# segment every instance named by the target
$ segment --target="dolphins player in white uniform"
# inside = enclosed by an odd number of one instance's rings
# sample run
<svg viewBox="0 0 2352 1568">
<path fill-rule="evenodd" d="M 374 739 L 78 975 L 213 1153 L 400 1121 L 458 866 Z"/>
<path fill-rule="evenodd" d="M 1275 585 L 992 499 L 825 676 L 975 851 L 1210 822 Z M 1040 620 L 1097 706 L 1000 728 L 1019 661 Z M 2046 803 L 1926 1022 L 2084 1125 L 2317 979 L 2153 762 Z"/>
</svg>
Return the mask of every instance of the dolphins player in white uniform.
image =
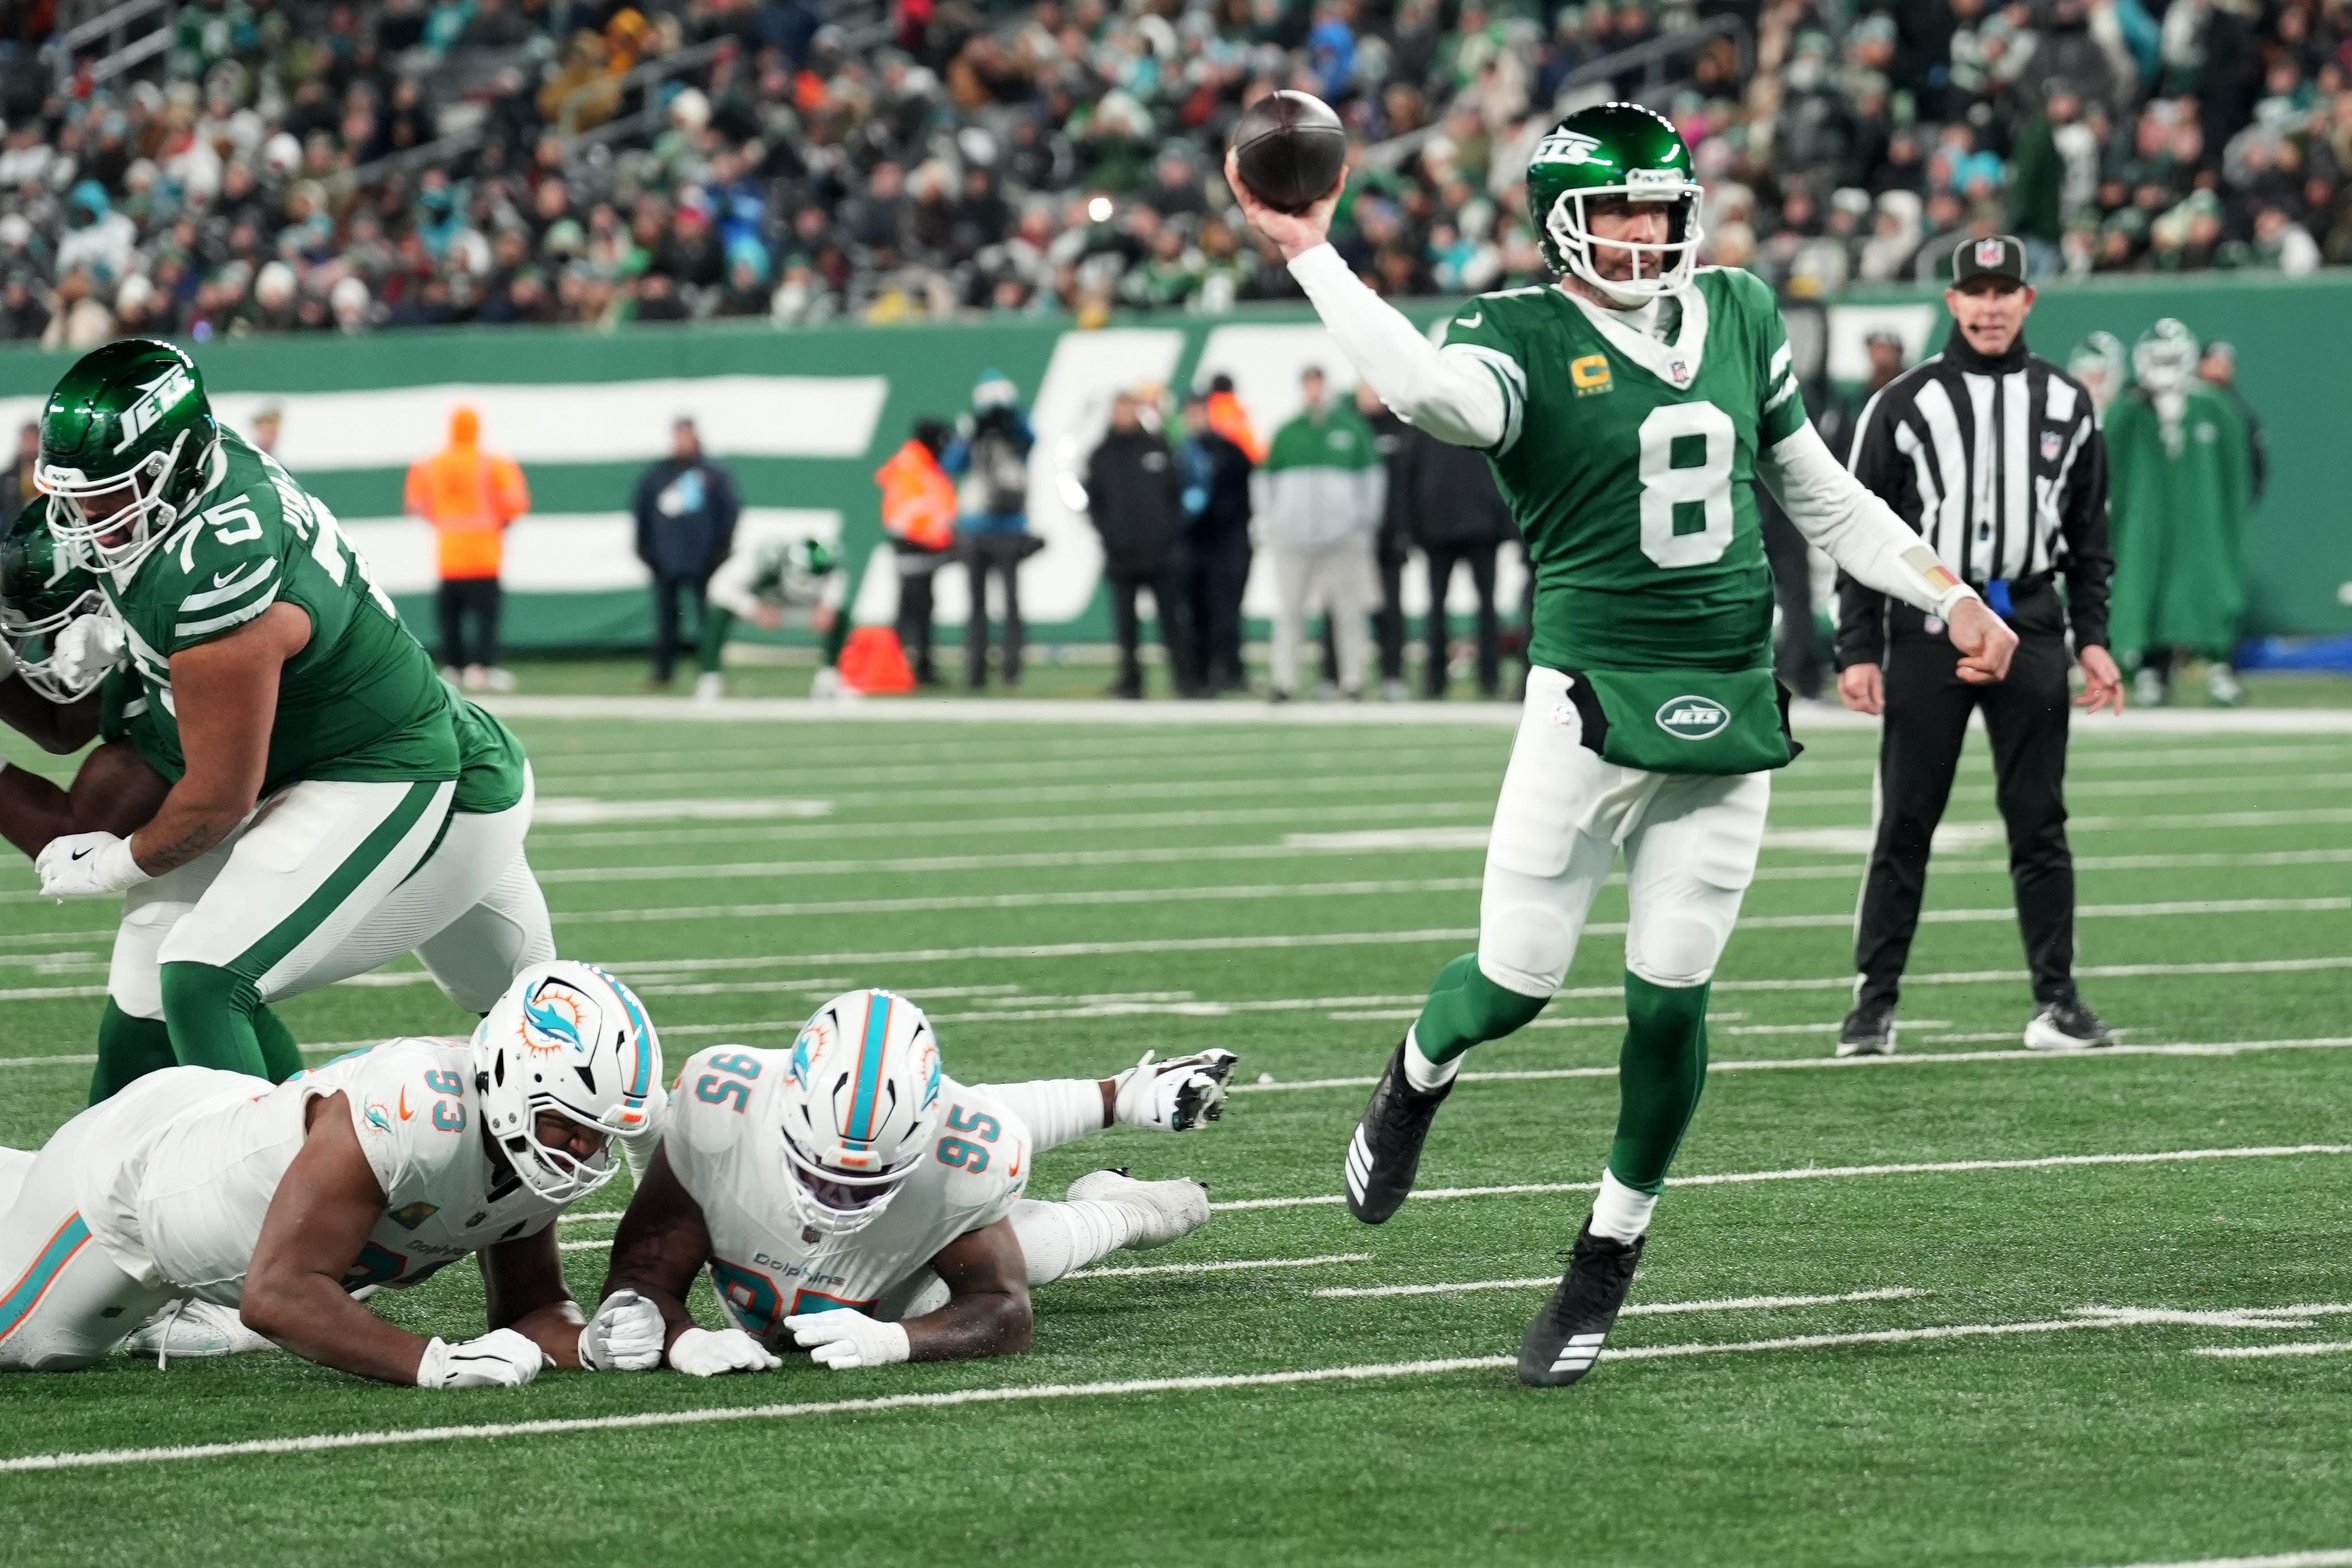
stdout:
<svg viewBox="0 0 2352 1568">
<path fill-rule="evenodd" d="M 256 1077 L 194 1066 L 154 1071 L 68 1122 L 39 1152 L 0 1212 L 0 1370 L 61 1371 L 91 1366 L 165 1301 L 185 1298 L 238 1311 L 245 1325 L 305 1359 L 367 1377 L 434 1388 L 526 1385 L 547 1365 L 607 1370 L 657 1364 L 665 1325 L 650 1308 L 622 1305 L 587 1323 L 564 1282 L 554 1223 L 564 1207 L 601 1188 L 617 1168 L 610 1140 L 643 1130 L 663 1079 L 658 1039 L 633 993 L 600 968 L 560 960 L 525 969 L 468 1040 L 394 1039 L 274 1086 Z M 350 1293 L 372 1286 L 407 1287 L 472 1252 L 482 1256 L 489 1332 L 458 1345 L 415 1335 L 376 1316 Z"/>
<path fill-rule="evenodd" d="M 845 993 L 818 1009 L 788 1051 L 722 1045 L 689 1057 L 671 1094 L 661 1142 L 614 1238 L 602 1313 L 656 1304 L 668 1323 L 667 1362 L 697 1376 L 778 1366 L 775 1350 L 796 1344 L 833 1369 L 1017 1354 L 1031 1343 L 1030 1290 L 1118 1249 L 1165 1245 L 1207 1221 L 1207 1192 L 1194 1181 L 1138 1182 L 1113 1169 L 1080 1177 L 1063 1204 L 1024 1199 L 1034 1155 L 1113 1123 L 1179 1132 L 1215 1116 L 1234 1057 L 1220 1051 L 1155 1065 L 1150 1058 L 1113 1081 L 1060 1080 L 975 1088 L 946 1077 L 929 1021 L 909 1000 L 880 989 Z M 697 1272 L 707 1268 L 732 1327 L 714 1332 L 698 1325 L 683 1305 Z"/>
</svg>

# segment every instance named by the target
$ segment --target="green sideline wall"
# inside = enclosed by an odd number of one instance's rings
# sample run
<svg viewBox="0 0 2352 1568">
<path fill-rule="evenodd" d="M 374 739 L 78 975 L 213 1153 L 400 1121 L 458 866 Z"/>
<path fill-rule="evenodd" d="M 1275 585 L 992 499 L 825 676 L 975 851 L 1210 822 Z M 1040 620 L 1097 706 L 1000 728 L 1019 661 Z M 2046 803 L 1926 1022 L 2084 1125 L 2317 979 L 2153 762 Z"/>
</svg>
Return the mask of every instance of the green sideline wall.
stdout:
<svg viewBox="0 0 2352 1568">
<path fill-rule="evenodd" d="M 697 413 L 711 448 L 732 465 L 758 530 L 806 531 L 837 536 L 860 578 L 860 619 L 887 616 L 889 574 L 866 570 L 882 559 L 874 473 L 921 413 L 956 414 L 984 368 L 1009 372 L 1033 404 L 1041 435 L 1032 512 L 1051 547 L 1024 570 L 1024 603 L 1041 640 L 1097 641 L 1108 634 L 1097 555 L 1067 480 L 1099 432 L 1111 390 L 1140 381 L 1183 386 L 1222 369 L 1234 373 L 1263 431 L 1293 410 L 1297 368 L 1318 362 L 1345 383 L 1350 372 L 1309 313 L 1268 307 L 1215 319 L 1139 317 L 1088 334 L 1051 324 L 995 323 L 776 330 L 762 324 L 633 329 L 613 333 L 508 329 L 430 330 L 357 338 L 279 338 L 204 345 L 195 351 L 226 420 L 241 425 L 265 400 L 286 404 L 288 465 L 346 521 L 420 632 L 431 634 L 429 536 L 401 517 L 404 464 L 434 449 L 450 405 L 469 395 L 484 402 L 487 442 L 518 451 L 533 492 L 534 517 L 509 559 L 510 646 L 583 649 L 642 646 L 651 617 L 629 550 L 625 515 L 633 485 L 680 410 Z M 2109 281 L 2045 289 L 2031 319 L 2031 340 L 2052 358 L 2095 329 L 2131 341 L 2158 317 L 2179 315 L 2203 339 L 2225 337 L 2238 344 L 2241 382 L 2269 434 L 2273 480 L 2249 537 L 2250 633 L 2324 634 L 2352 630 L 2352 276 L 2293 279 L 2235 277 Z M 1846 296 L 1826 312 L 1832 373 L 1853 373 L 1864 329 L 1895 323 L 1917 351 L 1939 342 L 1947 327 L 1937 296 L 1895 292 Z M 0 421 L 13 435 L 70 356 L 0 352 Z M 1415 301 L 1409 313 L 1433 322 L 1448 307 Z M 941 618 L 961 619 L 960 580 Z"/>
</svg>

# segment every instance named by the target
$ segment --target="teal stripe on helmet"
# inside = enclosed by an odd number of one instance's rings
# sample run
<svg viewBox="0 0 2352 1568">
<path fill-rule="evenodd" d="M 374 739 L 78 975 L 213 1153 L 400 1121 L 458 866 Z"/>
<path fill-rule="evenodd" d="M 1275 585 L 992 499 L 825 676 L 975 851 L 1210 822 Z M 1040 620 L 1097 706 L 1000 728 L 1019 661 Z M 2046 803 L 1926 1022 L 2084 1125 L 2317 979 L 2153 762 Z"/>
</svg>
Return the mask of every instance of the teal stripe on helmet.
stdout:
<svg viewBox="0 0 2352 1568">
<path fill-rule="evenodd" d="M 866 1027 L 861 1047 L 856 1090 L 845 1136 L 852 1141 L 867 1142 L 871 1139 L 889 1021 L 895 998 L 887 991 L 875 990 L 867 993 Z M 878 1000 L 881 1004 L 878 1012 L 874 1004 Z"/>
</svg>

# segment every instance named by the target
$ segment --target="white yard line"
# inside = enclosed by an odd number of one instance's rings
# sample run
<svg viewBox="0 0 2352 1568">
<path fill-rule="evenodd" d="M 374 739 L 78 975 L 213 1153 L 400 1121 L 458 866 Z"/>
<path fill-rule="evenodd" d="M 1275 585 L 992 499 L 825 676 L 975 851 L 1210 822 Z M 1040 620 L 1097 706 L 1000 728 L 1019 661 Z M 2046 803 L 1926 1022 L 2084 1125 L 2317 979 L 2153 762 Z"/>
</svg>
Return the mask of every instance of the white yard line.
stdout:
<svg viewBox="0 0 2352 1568">
<path fill-rule="evenodd" d="M 2306 1342 L 2256 1346 L 2198 1347 L 2191 1353 L 2204 1356 L 2225 1358 L 2253 1358 L 2296 1357 L 2352 1353 L 2352 1341 Z M 2347 1553 L 2344 1560 L 2352 1563 L 2352 1553 Z"/>
<path fill-rule="evenodd" d="M 2352 1048 L 2352 1037 L 2306 1037 L 2263 1040 L 2128 1043 L 2086 1051 L 2031 1051 L 2019 1044 L 2009 1050 L 1917 1052 L 1888 1056 L 1841 1058 L 1826 1055 L 1795 1058 L 1717 1060 L 1708 1062 L 1709 1072 L 1822 1070 L 1851 1071 L 1927 1064 L 2016 1063 L 2103 1061 L 2154 1057 L 2206 1058 L 2279 1051 Z M 1612 1064 L 1571 1068 L 1460 1072 L 1456 1082 L 1503 1082 L 1615 1078 L 1619 1070 Z M 1264 1093 L 1310 1090 L 1370 1087 L 1378 1081 L 1374 1074 L 1286 1082 L 1234 1083 L 1232 1093 Z M 2020 1030 L 1940 1037 L 1955 1040 L 2021 1040 Z M 1791 1032 L 1819 1032 L 1826 1038 L 1840 1026 L 1834 1022 L 1818 1025 L 1786 1026 Z M 1769 1032 L 1783 1026 L 1761 1026 L 1754 1030 L 1724 1032 Z"/>
<path fill-rule="evenodd" d="M 1749 1311 L 1909 1299 L 1929 1293 L 1922 1290 L 1898 1287 L 1833 1294 L 1748 1297 L 1660 1303 L 1638 1303 L 1623 1308 L 1620 1316 L 1666 1315 L 1720 1311 Z M 1549 1287 L 1558 1284 L 1559 1274 L 1538 1278 L 1497 1280 L 1452 1283 L 1322 1288 L 1308 1292 L 1318 1298 L 1384 1298 Z"/>
<path fill-rule="evenodd" d="M 2352 1568 L 2352 1549 L 2328 1549 L 2267 1555 L 2221 1557 L 2162 1563 L 2132 1564 L 2130 1568 Z"/>
<path fill-rule="evenodd" d="M 1514 703 L 1415 702 L 1374 704 L 1135 703 L 1107 699 L 1007 698 L 979 702 L 952 698 L 895 697 L 848 704 L 794 699 L 736 699 L 704 706 L 669 697 L 504 695 L 484 704 L 502 716 L 524 719 L 618 720 L 698 725 L 834 723 L 865 725 L 1034 724 L 1129 728 L 1321 728 L 1516 727 L 1522 710 Z M 2352 735 L 2352 711 L 2323 708 L 2183 709 L 2135 710 L 2079 724 L 2076 745 L 2163 736 Z M 1877 720 L 1833 707 L 1808 705 L 1790 716 L 1800 735 L 1877 732 Z"/>
<path fill-rule="evenodd" d="M 860 1398 L 374 1431 L 350 1431 L 183 1446 L 31 1454 L 0 1460 L 0 1473 L 109 1468 L 208 1459 L 753 1421 L 803 1420 L 827 1416 L 1142 1395 L 1354 1383 L 1500 1370 L 1516 1364 L 1509 1354 L 1265 1372 L 898 1394 Z M 2119 1313 L 1999 1323 L 1950 1324 L 1864 1332 L 1612 1348 L 1605 1358 L 1612 1363 L 1925 1343 L 2152 1326 L 2171 1319 Z"/>
<path fill-rule="evenodd" d="M 1669 1187 L 1696 1187 L 1818 1179 L 1855 1179 L 1918 1175 L 1936 1175 L 2299 1156 L 2352 1155 L 2352 1145 L 2311 1144 L 2121 1154 L 2060 1155 L 2007 1159 L 1927 1162 L 1708 1174 L 1668 1178 Z M 1507 1196 L 1561 1194 L 1597 1191 L 1598 1182 L 1506 1184 L 1494 1186 L 1419 1189 L 1412 1194 L 1412 1201 L 1469 1199 Z M 1231 1200 L 1210 1204 L 1213 1211 L 1240 1211 L 1341 1205 L 1341 1194 Z"/>
<path fill-rule="evenodd" d="M 1263 1269 L 1294 1269 L 1360 1263 L 1373 1260 L 1373 1254 L 1360 1253 L 1265 1260 L 1200 1261 L 1076 1270 L 1062 1278 L 1073 1280 L 1243 1271 Z"/>
</svg>

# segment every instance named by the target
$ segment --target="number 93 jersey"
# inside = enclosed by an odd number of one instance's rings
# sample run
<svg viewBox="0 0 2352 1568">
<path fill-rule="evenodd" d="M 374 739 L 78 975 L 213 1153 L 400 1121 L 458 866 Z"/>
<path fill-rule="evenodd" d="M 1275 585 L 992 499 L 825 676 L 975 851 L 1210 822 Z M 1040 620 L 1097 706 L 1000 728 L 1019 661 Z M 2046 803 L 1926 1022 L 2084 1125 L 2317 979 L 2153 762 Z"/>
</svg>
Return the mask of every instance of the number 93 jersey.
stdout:
<svg viewBox="0 0 2352 1568">
<path fill-rule="evenodd" d="M 485 1145 L 467 1041 L 404 1037 L 347 1055 L 277 1085 L 204 1068 L 173 1068 L 140 1080 L 91 1114 L 121 1105 L 129 1120 L 110 1139 L 121 1152 L 115 1169 L 98 1177 L 105 1197 L 90 1207 L 91 1229 L 135 1278 L 172 1281 L 205 1300 L 236 1306 L 268 1206 L 306 1135 L 307 1106 L 321 1097 L 342 1092 L 359 1144 L 386 1202 L 343 1285 L 407 1287 L 484 1247 L 546 1228 L 562 1208 L 530 1191 Z"/>
<path fill-rule="evenodd" d="M 1768 286 L 1745 271 L 1706 268 L 1655 307 L 1664 320 L 1680 319 L 1668 342 L 1556 287 L 1526 287 L 1476 298 L 1446 324 L 1445 353 L 1483 362 L 1504 390 L 1506 433 L 1487 455 L 1522 531 L 1538 588 L 1530 662 L 1554 669 L 1748 669 L 1769 664 L 1772 596 L 1753 490 L 1757 455 L 1804 425 L 1784 324 Z"/>
<path fill-rule="evenodd" d="M 1028 1131 L 1019 1119 L 985 1092 L 942 1080 L 945 1112 L 931 1146 L 870 1226 L 849 1235 L 824 1236 L 796 1218 L 782 1185 L 794 1180 L 782 1145 L 782 1118 L 772 1103 L 791 1066 L 791 1052 L 724 1045 L 689 1058 L 672 1092 L 663 1145 L 670 1168 L 702 1212 L 710 1240 L 709 1271 L 718 1295 L 734 1322 L 774 1349 L 793 1343 L 782 1320 L 793 1314 L 847 1308 L 869 1312 L 889 1289 L 925 1266 L 951 1240 L 1005 1218 L 1024 1192 L 1030 1168 Z"/>
<path fill-rule="evenodd" d="M 173 757 L 179 750 L 169 663 L 174 654 L 234 633 L 278 602 L 294 604 L 310 619 L 310 642 L 283 666 L 263 792 L 299 779 L 390 782 L 453 779 L 460 770 L 452 701 L 427 653 L 404 626 L 324 503 L 304 492 L 273 459 L 224 431 L 216 482 L 194 505 L 198 509 L 142 557 L 126 583 L 101 570 L 100 583 L 125 624 L 127 647 Z"/>
</svg>

